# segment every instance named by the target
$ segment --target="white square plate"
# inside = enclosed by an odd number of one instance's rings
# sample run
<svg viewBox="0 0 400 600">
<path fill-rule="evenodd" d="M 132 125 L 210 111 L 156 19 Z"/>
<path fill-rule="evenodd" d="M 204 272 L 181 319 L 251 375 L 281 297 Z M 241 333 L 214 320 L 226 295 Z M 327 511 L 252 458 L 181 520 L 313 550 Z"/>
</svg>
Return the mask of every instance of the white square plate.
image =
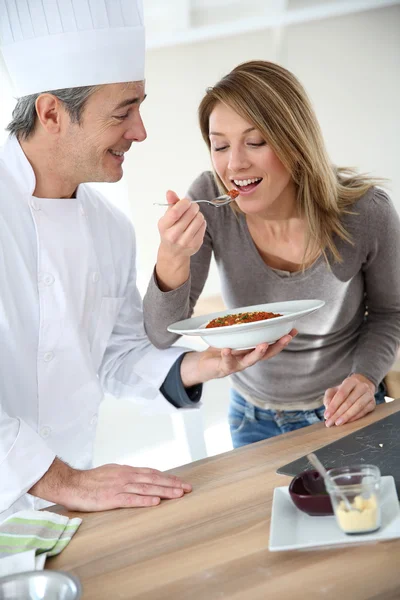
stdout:
<svg viewBox="0 0 400 600">
<path fill-rule="evenodd" d="M 400 537 L 400 508 L 393 476 L 382 476 L 381 481 L 381 495 L 382 523 L 380 529 L 374 533 L 357 535 L 358 534 L 346 535 L 337 525 L 335 516 L 324 516 L 312 517 L 301 511 L 293 504 L 289 494 L 288 487 L 277 487 L 274 491 L 270 529 L 269 551 L 280 551 L 300 549 L 308 549 L 331 546 L 376 542 Z"/>
</svg>

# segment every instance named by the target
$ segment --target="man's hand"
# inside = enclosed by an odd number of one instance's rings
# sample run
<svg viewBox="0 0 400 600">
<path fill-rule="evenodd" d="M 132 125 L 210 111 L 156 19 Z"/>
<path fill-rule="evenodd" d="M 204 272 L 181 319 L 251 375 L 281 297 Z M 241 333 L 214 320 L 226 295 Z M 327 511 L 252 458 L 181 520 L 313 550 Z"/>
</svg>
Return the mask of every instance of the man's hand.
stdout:
<svg viewBox="0 0 400 600">
<path fill-rule="evenodd" d="M 142 507 L 155 506 L 164 498 L 178 498 L 191 491 L 193 487 L 174 476 L 165 475 L 158 470 L 147 468 L 139 468 L 114 464 L 109 464 L 89 470 L 80 471 L 72 468 L 56 458 L 44 476 L 29 490 L 30 494 L 55 503 L 60 504 L 70 510 L 83 511 L 99 511 L 127 507 Z"/>
<path fill-rule="evenodd" d="M 275 356 L 285 348 L 297 333 L 297 329 L 293 329 L 290 333 L 271 345 L 265 344 L 261 344 L 252 350 L 239 351 L 228 349 L 222 349 L 210 348 L 202 352 L 191 352 L 186 354 L 181 364 L 181 376 L 184 387 L 188 387 L 217 378 L 221 378 L 243 370 L 253 365 L 262 360 L 266 360 Z"/>
<path fill-rule="evenodd" d="M 357 420 L 375 409 L 376 405 L 375 398 L 375 386 L 371 381 L 361 374 L 352 374 L 343 381 L 341 385 L 333 388 L 326 390 L 324 397 L 324 404 L 326 408 L 324 416 L 326 426 L 339 425 Z"/>
</svg>

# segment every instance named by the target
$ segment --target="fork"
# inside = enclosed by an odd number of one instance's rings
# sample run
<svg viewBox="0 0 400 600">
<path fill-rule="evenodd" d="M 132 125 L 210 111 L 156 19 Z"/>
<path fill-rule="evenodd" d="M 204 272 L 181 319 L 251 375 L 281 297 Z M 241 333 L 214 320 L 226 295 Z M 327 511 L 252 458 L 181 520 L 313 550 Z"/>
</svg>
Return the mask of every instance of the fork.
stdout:
<svg viewBox="0 0 400 600">
<path fill-rule="evenodd" d="M 211 200 L 192 200 L 193 203 L 206 203 L 211 205 L 215 207 L 220 207 L 231 203 L 234 199 L 235 198 L 233 198 L 226 194 L 227 195 L 222 195 L 210 201 Z M 164 206 L 171 206 L 171 204 L 165 203 L 153 203 L 153 205 Z"/>
</svg>

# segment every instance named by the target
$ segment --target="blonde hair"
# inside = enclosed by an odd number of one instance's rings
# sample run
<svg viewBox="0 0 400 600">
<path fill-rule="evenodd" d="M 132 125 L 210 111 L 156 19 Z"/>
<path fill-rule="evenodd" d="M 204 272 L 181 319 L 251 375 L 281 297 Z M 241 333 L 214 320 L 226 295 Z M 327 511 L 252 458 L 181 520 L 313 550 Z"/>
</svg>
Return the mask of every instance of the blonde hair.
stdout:
<svg viewBox="0 0 400 600">
<path fill-rule="evenodd" d="M 330 253 L 336 261 L 342 261 L 333 239 L 334 234 L 351 244 L 351 238 L 342 223 L 342 214 L 351 212 L 348 208 L 378 182 L 364 175 L 359 175 L 351 168 L 335 168 L 330 162 L 316 116 L 304 88 L 292 73 L 277 64 L 264 61 L 251 61 L 239 65 L 207 91 L 199 107 L 199 121 L 203 137 L 210 150 L 209 127 L 210 114 L 218 102 L 228 106 L 256 127 L 289 172 L 296 186 L 300 212 L 305 218 L 308 225 L 306 248 L 303 259 L 303 269 L 312 251 L 322 252 L 327 260 Z M 222 190 L 227 190 L 216 173 L 218 183 Z M 236 204 L 234 210 L 240 211 Z"/>
</svg>

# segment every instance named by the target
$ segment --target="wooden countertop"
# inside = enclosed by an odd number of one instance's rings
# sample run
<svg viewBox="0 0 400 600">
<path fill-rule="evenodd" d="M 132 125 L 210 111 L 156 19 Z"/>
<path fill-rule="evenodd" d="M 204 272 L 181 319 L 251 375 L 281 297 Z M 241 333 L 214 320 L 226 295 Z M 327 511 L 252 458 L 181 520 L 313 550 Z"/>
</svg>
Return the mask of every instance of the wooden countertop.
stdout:
<svg viewBox="0 0 400 600">
<path fill-rule="evenodd" d="M 193 483 L 193 492 L 182 499 L 161 502 L 161 506 L 145 509 L 123 509 L 100 513 L 63 513 L 83 517 L 83 523 L 67 548 L 59 556 L 47 561 L 46 568 L 68 570 L 79 577 L 84 587 L 83 600 L 117 599 L 176 600 L 211 600 L 225 598 L 231 600 L 298 600 L 314 598 L 349 600 L 392 600 L 400 598 L 400 539 L 376 544 L 330 550 L 269 552 L 268 544 L 273 488 L 289 484 L 291 478 L 275 473 L 278 467 L 386 416 L 400 410 L 400 399 L 378 407 L 374 413 L 352 424 L 328 429 L 320 423 L 285 435 L 187 465 L 170 471 Z"/>
</svg>

